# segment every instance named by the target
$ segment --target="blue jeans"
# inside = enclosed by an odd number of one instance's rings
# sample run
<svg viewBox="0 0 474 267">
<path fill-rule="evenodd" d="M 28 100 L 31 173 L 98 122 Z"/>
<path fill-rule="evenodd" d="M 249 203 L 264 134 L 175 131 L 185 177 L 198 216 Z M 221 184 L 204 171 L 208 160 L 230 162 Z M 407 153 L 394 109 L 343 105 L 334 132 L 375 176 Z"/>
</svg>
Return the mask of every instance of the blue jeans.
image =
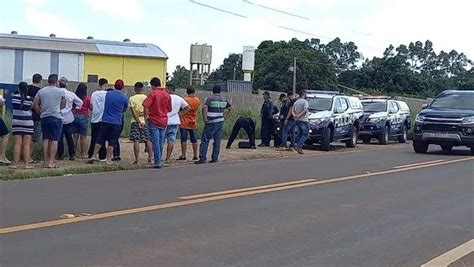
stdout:
<svg viewBox="0 0 474 267">
<path fill-rule="evenodd" d="M 297 144 L 297 148 L 303 148 L 303 146 L 305 142 L 309 137 L 309 122 L 301 121 L 295 121 L 297 129 L 298 127 Z"/>
<path fill-rule="evenodd" d="M 213 161 L 217 161 L 219 156 L 222 136 L 224 123 L 222 121 L 217 123 L 209 123 L 205 124 L 203 131 L 199 152 L 200 160 L 207 160 L 207 154 L 209 142 L 212 139 L 214 139 L 212 154 L 211 159 Z"/>
<path fill-rule="evenodd" d="M 153 146 L 154 158 L 154 165 L 157 166 L 161 166 L 162 153 L 163 149 L 165 136 L 166 128 L 162 128 L 157 126 L 150 122 L 148 124 L 148 129 L 150 134 L 150 138 Z"/>
<path fill-rule="evenodd" d="M 294 133 L 296 124 L 294 120 L 289 120 L 286 125 L 282 125 L 283 129 L 282 130 L 282 142 L 281 147 L 287 148 L 288 133 L 290 132 L 290 138 L 291 142 L 290 142 L 294 147 L 295 142 L 295 138 Z"/>
</svg>

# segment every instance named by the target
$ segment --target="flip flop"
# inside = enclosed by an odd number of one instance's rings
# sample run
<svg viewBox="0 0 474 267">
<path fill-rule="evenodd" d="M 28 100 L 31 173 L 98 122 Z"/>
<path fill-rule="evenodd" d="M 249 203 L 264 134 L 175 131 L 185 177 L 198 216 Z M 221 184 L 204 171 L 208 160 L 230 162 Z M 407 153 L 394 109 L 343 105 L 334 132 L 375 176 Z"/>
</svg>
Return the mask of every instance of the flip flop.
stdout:
<svg viewBox="0 0 474 267">
<path fill-rule="evenodd" d="M 185 161 L 186 159 L 186 157 L 182 157 L 182 156 L 177 159 L 177 160 L 181 161 Z"/>
</svg>

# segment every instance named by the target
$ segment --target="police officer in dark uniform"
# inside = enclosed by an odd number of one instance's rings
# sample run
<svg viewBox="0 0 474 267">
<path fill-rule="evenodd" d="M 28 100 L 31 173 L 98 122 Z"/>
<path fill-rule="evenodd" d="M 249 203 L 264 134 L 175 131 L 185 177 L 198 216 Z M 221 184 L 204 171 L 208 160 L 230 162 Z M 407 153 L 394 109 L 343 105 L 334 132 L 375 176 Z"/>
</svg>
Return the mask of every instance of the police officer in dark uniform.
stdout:
<svg viewBox="0 0 474 267">
<path fill-rule="evenodd" d="M 270 97 L 270 92 L 266 90 L 263 94 L 264 102 L 262 105 L 261 112 L 261 137 L 262 143 L 258 146 L 261 147 L 266 147 L 270 146 L 271 137 L 274 130 L 273 118 L 274 106 L 272 101 Z"/>
<path fill-rule="evenodd" d="M 245 117 L 239 117 L 234 125 L 234 126 L 226 147 L 229 150 L 233 142 L 237 136 L 241 128 L 243 128 L 248 136 L 249 140 L 248 148 L 252 149 L 256 149 L 255 144 L 255 123 L 251 118 Z"/>
</svg>

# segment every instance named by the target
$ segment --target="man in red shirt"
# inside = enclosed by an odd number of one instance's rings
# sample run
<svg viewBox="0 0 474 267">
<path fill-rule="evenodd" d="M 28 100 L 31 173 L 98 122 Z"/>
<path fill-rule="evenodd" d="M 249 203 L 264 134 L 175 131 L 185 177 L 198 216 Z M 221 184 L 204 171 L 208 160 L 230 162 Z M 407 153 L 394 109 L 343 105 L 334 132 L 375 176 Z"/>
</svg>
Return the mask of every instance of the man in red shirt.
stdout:
<svg viewBox="0 0 474 267">
<path fill-rule="evenodd" d="M 159 78 L 155 77 L 150 81 L 153 90 L 148 94 L 147 98 L 143 101 L 145 119 L 147 122 L 151 140 L 153 145 L 154 159 L 154 168 L 161 169 L 161 161 L 164 142 L 165 134 L 168 122 L 168 112 L 172 112 L 171 98 L 166 89 L 161 87 L 161 82 Z"/>
</svg>

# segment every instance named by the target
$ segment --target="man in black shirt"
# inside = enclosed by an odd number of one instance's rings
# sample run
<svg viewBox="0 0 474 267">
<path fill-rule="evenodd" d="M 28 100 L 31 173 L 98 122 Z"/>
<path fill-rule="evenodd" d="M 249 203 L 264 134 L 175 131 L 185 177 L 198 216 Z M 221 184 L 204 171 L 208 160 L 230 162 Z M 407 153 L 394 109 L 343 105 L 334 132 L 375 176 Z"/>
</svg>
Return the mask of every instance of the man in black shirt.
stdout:
<svg viewBox="0 0 474 267">
<path fill-rule="evenodd" d="M 283 106 L 282 107 L 283 113 L 284 111 L 284 116 L 279 118 L 282 120 L 281 126 L 282 130 L 282 141 L 281 148 L 278 150 L 285 151 L 283 150 L 291 151 L 291 147 L 294 147 L 294 142 L 295 138 L 294 134 L 295 128 L 295 122 L 291 111 L 294 104 L 298 99 L 294 96 L 293 92 L 288 92 L 287 95 L 287 100 Z M 290 132 L 290 136 L 291 146 L 287 148 L 288 132 Z M 280 114 L 282 114 L 282 111 L 280 111 Z"/>
<path fill-rule="evenodd" d="M 266 147 L 270 146 L 271 137 L 272 135 L 272 131 L 274 130 L 273 121 L 273 112 L 274 106 L 272 101 L 270 97 L 270 92 L 266 91 L 263 93 L 264 103 L 262 104 L 261 113 L 261 139 L 262 141 L 259 147 Z"/>
<path fill-rule="evenodd" d="M 234 125 L 231 135 L 227 143 L 226 148 L 230 149 L 232 144 L 237 136 L 242 127 L 245 131 L 249 139 L 250 148 L 255 150 L 255 123 L 251 118 L 245 117 L 240 117 L 236 122 Z"/>
<path fill-rule="evenodd" d="M 33 110 L 32 111 L 32 117 L 34 124 L 34 131 L 33 133 L 31 146 L 30 153 L 33 153 L 34 148 L 36 143 L 41 140 L 41 129 L 40 114 Z M 36 95 L 41 88 L 42 77 L 41 74 L 34 74 L 32 78 L 32 84 L 28 86 L 28 90 L 27 95 L 34 99 Z"/>
</svg>

